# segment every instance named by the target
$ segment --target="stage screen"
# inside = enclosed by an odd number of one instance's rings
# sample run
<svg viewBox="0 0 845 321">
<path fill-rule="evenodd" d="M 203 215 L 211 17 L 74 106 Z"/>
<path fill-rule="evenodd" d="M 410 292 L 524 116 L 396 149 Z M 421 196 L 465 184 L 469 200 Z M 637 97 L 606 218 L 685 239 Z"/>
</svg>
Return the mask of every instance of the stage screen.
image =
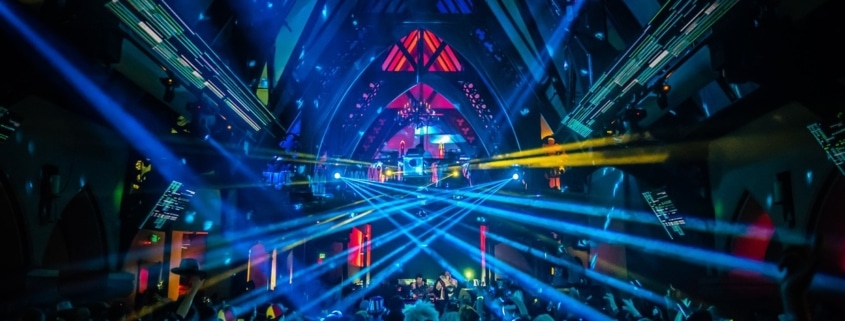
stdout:
<svg viewBox="0 0 845 321">
<path fill-rule="evenodd" d="M 189 189 L 180 182 L 176 181 L 172 181 L 149 213 L 140 227 L 141 229 L 158 230 L 166 230 L 171 229 L 177 220 L 195 211 L 191 205 L 191 201 L 197 192 Z"/>
<path fill-rule="evenodd" d="M 682 226 L 686 223 L 684 218 L 679 214 L 677 209 L 665 190 L 660 189 L 656 190 L 648 191 L 641 193 L 650 207 L 659 220 L 671 239 L 685 235 Z"/>
</svg>

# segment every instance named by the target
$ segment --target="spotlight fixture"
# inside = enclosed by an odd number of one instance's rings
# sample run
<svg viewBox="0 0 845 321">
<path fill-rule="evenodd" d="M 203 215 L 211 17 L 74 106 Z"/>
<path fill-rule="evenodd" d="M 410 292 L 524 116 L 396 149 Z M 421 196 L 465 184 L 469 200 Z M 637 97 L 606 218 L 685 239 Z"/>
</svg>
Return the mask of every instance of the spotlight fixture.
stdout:
<svg viewBox="0 0 845 321">
<path fill-rule="evenodd" d="M 511 170 L 508 172 L 512 175 L 510 176 L 512 180 L 519 180 L 521 177 L 521 167 L 519 164 L 515 164 L 511 166 Z"/>
<path fill-rule="evenodd" d="M 657 103 L 658 107 L 662 110 L 667 109 L 669 106 L 667 95 L 670 90 L 671 92 L 671 86 L 665 82 L 661 82 L 654 86 L 653 92 L 657 95 Z"/>
<path fill-rule="evenodd" d="M 160 82 L 161 82 L 165 89 L 162 98 L 163 101 L 168 103 L 172 102 L 175 97 L 175 89 L 179 84 L 176 78 L 171 75 L 167 75 L 169 76 L 160 78 Z"/>
<path fill-rule="evenodd" d="M 625 111 L 624 119 L 627 120 L 637 122 L 647 117 L 647 112 L 645 109 L 636 107 L 631 107 L 633 108 L 627 108 Z"/>
<path fill-rule="evenodd" d="M 339 172 L 335 172 L 333 176 L 335 179 L 339 179 L 341 178 L 341 174 Z"/>
<path fill-rule="evenodd" d="M 623 124 L 623 119 L 614 119 L 609 123 L 605 126 L 604 130 L 607 136 L 617 136 L 623 134 L 625 130 L 625 126 Z"/>
</svg>

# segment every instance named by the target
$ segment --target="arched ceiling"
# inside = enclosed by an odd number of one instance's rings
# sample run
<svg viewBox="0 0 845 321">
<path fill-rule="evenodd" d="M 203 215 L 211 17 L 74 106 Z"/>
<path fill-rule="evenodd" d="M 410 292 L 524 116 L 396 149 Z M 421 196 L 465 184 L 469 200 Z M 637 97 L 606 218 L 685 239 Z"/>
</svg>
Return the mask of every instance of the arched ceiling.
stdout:
<svg viewBox="0 0 845 321">
<path fill-rule="evenodd" d="M 274 106 L 276 113 L 301 120 L 304 132 L 309 133 L 309 152 L 326 152 L 341 156 L 353 156 L 360 136 L 366 135 L 373 124 L 385 122 L 386 103 L 415 84 L 425 82 L 451 100 L 481 138 L 483 155 L 540 146 L 540 117 L 562 141 L 586 138 L 603 133 L 608 124 L 626 123 L 624 130 L 635 130 L 634 125 L 693 126 L 754 88 L 727 88 L 714 70 L 722 53 L 700 48 L 718 42 L 724 35 L 718 31 L 731 21 L 753 21 L 763 3 L 722 0 L 695 2 L 602 0 L 525 2 L 452 0 L 426 1 L 381 0 L 369 3 L 324 1 L 312 6 L 306 25 L 299 34 L 285 35 L 287 45 L 298 39 L 290 55 L 276 54 L 272 57 L 278 70 Z M 463 91 L 469 82 L 494 112 L 495 124 L 485 124 L 471 116 L 467 107 L 471 105 Z M 686 46 L 664 58 L 635 56 L 646 48 L 669 43 L 661 39 L 675 39 Z M 650 91 L 659 80 L 670 82 L 675 89 L 668 99 L 673 108 L 668 108 Z M 625 119 L 629 98 L 653 115 L 646 119 Z M 611 86 L 613 78 L 635 81 L 639 86 L 625 85 L 621 94 L 602 90 Z M 602 115 L 583 125 L 570 119 L 598 112 Z M 370 90 L 370 84 L 379 84 L 375 97 L 359 98 Z M 685 36 L 684 26 L 699 26 L 691 36 Z M 334 145 L 326 143 L 329 136 Z M 606 102 L 594 97 L 606 97 Z"/>
<path fill-rule="evenodd" d="M 485 139 L 470 138 L 473 155 L 489 155 L 489 146 L 500 144 L 510 145 L 512 150 L 518 148 L 515 132 L 507 111 L 489 89 L 484 86 L 483 78 L 477 73 L 470 62 L 447 42 L 431 31 L 423 28 L 412 28 L 408 33 L 381 52 L 359 76 L 363 86 L 353 84 L 352 90 L 337 99 L 338 103 L 332 107 L 328 117 L 321 118 L 330 126 L 321 126 L 319 145 L 321 154 L 325 153 L 345 157 L 360 156 L 356 147 L 362 147 L 360 141 L 366 140 L 363 147 L 380 146 L 384 141 L 372 142 L 373 137 L 387 137 L 384 132 L 372 134 L 372 130 L 381 131 L 386 124 L 393 129 L 395 114 L 390 108 L 391 104 L 403 104 L 410 98 L 442 108 L 447 105 L 454 110 L 438 118 L 439 122 L 455 124 L 455 120 L 447 118 L 459 115 L 460 122 Z"/>
<path fill-rule="evenodd" d="M 426 83 L 450 101 L 478 135 L 486 153 L 539 146 L 541 117 L 555 135 L 578 140 L 602 133 L 608 124 L 626 123 L 624 130 L 653 130 L 655 137 L 672 141 L 686 137 L 713 116 L 755 89 L 757 83 L 800 76 L 809 70 L 822 77 L 829 68 L 819 66 L 837 51 L 821 42 L 806 40 L 823 31 L 834 31 L 827 16 L 837 12 L 836 1 L 779 1 L 551 0 L 539 1 L 395 0 L 350 1 L 336 0 L 196 1 L 136 0 L 145 6 L 127 6 L 128 1 L 70 1 L 18 1 L 82 52 L 106 64 L 176 113 L 187 114 L 185 101 L 210 101 L 228 122 L 265 146 L 277 147 L 297 127 L 304 152 L 319 152 L 326 136 L 344 137 L 344 130 L 369 131 L 392 99 L 418 83 Z M 473 115 L 475 104 L 466 91 L 469 83 L 492 112 L 492 125 Z M 8 84 L 0 99 L 9 101 L 39 81 L 25 78 Z M 409 45 L 419 38 L 424 46 L 420 68 L 409 69 Z M 166 84 L 154 80 L 174 76 L 183 85 L 175 88 L 176 99 L 166 99 Z M 645 119 L 624 119 L 630 107 L 647 110 Z M 777 50 L 785 37 L 802 43 L 791 50 Z M 662 97 L 653 90 L 663 81 L 673 89 Z M 344 120 L 367 103 L 372 110 Z M 773 69 L 785 72 L 785 77 L 770 77 Z M 353 155 L 357 144 L 339 154 Z M 756 51 L 745 45 L 748 39 L 754 40 Z M 114 11 L 121 6 L 129 11 Z"/>
<path fill-rule="evenodd" d="M 313 127 L 306 132 L 322 129 L 335 131 L 338 116 L 346 120 L 341 128 L 356 128 L 345 134 L 322 134 L 311 144 L 317 148 L 330 148 L 336 155 L 349 156 L 352 152 L 326 146 L 325 137 L 349 137 L 351 133 L 366 132 L 368 127 L 379 120 L 378 113 L 386 111 L 387 97 L 394 97 L 422 79 L 458 105 L 461 112 L 484 142 L 482 155 L 488 155 L 494 147 L 509 150 L 519 150 L 521 141 L 531 141 L 530 145 L 537 145 L 539 141 L 538 115 L 542 114 L 553 123 L 558 123 L 564 110 L 562 96 L 545 92 L 563 92 L 564 82 L 550 62 L 543 66 L 542 57 L 550 52 L 535 50 L 543 37 L 529 37 L 534 28 L 552 29 L 565 22 L 566 10 L 570 10 L 569 16 L 574 17 L 577 8 L 561 0 L 559 20 L 499 19 L 517 13 L 528 18 L 533 10 L 527 7 L 492 6 L 488 3 L 465 1 L 381 1 L 386 5 L 327 7 L 325 17 L 321 8 L 311 30 L 332 29 L 336 34 L 324 34 L 318 37 L 303 34 L 308 40 L 301 46 L 304 58 L 288 62 L 286 69 L 293 77 L 280 76 L 280 86 L 291 92 L 278 102 L 282 109 L 297 106 L 306 113 L 295 112 Z M 473 96 L 478 96 L 484 101 L 477 106 L 496 111 L 491 115 L 474 115 Z M 366 94 L 371 83 L 378 83 L 379 89 L 374 98 L 361 99 L 357 96 Z M 596 48 L 614 51 L 613 46 L 590 43 Z M 358 113 L 351 118 L 360 123 L 350 124 L 348 115 Z M 527 40 L 533 49 L 524 52 Z M 583 34 L 594 34 L 584 27 Z M 597 60 L 592 62 L 597 67 L 601 63 Z M 309 109 L 318 111 L 308 115 Z"/>
</svg>

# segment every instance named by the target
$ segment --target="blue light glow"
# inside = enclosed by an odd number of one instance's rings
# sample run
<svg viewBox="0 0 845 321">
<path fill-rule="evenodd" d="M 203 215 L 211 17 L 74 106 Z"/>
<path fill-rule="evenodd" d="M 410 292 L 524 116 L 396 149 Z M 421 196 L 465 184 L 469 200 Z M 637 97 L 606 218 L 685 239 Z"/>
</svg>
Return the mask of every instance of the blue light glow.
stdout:
<svg viewBox="0 0 845 321">
<path fill-rule="evenodd" d="M 619 187 L 624 183 L 624 172 L 620 172 L 620 176 L 616 182 L 615 181 L 613 190 L 612 194 L 614 198 L 615 196 L 616 198 Z"/>
<path fill-rule="evenodd" d="M 813 171 L 808 169 L 805 175 L 806 177 L 806 181 L 807 185 L 811 185 L 813 181 Z"/>
<path fill-rule="evenodd" d="M 611 207 L 607 214 L 604 226 L 603 227 L 604 231 L 608 229 L 610 224 L 612 221 L 613 215 L 615 208 L 616 207 Z"/>
</svg>

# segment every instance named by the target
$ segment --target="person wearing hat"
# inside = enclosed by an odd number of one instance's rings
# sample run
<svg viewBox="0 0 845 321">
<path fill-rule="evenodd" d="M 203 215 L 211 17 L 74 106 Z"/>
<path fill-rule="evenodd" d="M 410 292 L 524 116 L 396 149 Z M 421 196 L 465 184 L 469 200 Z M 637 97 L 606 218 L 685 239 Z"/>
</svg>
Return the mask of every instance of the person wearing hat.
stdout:
<svg viewBox="0 0 845 321">
<path fill-rule="evenodd" d="M 201 287 L 204 281 L 207 277 L 207 272 L 200 269 L 199 262 L 193 258 L 183 258 L 180 263 L 180 267 L 170 269 L 172 273 L 189 278 L 190 280 L 190 288 L 181 300 L 176 312 L 183 320 L 187 318 L 191 310 L 194 310 L 192 315 L 197 316 L 196 308 L 192 309 L 193 305 L 194 299 Z"/>
<path fill-rule="evenodd" d="M 227 306 L 220 307 L 217 312 L 217 321 L 236 321 L 237 319 L 237 315 L 234 310 L 233 307 L 227 305 Z"/>
</svg>

